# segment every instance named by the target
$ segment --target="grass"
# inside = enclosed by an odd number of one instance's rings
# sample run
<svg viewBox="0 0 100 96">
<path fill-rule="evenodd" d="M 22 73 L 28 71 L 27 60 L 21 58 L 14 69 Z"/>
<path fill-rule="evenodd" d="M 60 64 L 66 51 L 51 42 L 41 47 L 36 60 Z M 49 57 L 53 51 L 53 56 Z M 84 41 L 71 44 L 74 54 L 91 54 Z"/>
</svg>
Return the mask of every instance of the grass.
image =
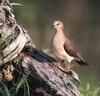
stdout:
<svg viewBox="0 0 100 96">
<path fill-rule="evenodd" d="M 2 81 L 0 81 L 0 96 L 32 96 L 30 92 L 30 89 L 27 78 L 29 74 L 28 72 L 25 76 L 23 73 L 22 79 L 21 77 L 18 81 L 12 81 L 13 87 L 9 89 L 7 85 L 6 87 L 6 84 Z M 79 85 L 79 87 L 78 88 L 81 93 L 81 96 L 100 96 L 100 87 L 96 87 L 89 84 L 90 83 L 84 83 L 86 84 Z M 22 93 L 21 91 L 20 95 L 16 95 L 21 89 Z"/>
<path fill-rule="evenodd" d="M 81 92 L 81 96 L 100 96 L 100 87 L 95 86 L 88 84 L 90 83 L 85 83 L 87 84 L 81 85 L 79 87 L 79 91 Z"/>
<path fill-rule="evenodd" d="M 31 72 L 27 72 L 27 74 L 22 73 L 20 65 L 16 66 L 19 68 L 14 70 L 16 71 L 15 72 L 19 75 L 14 77 L 17 77 L 13 80 L 9 82 L 7 82 L 0 80 L 0 96 L 16 96 L 16 94 L 20 94 L 17 96 L 32 96 L 30 94 L 30 90 L 27 78 L 30 73 Z M 0 44 L 5 43 L 3 44 L 9 47 L 10 43 L 10 39 L 5 35 L 4 34 L 4 38 L 0 38 Z M 9 63 L 12 64 L 12 61 Z M 21 89 L 21 93 L 20 91 Z"/>
<path fill-rule="evenodd" d="M 27 74 L 24 74 L 20 71 L 16 69 L 16 71 L 18 74 L 19 75 L 17 79 L 15 80 L 13 80 L 9 82 L 5 82 L 0 80 L 0 96 L 16 96 L 16 94 L 19 94 L 17 96 L 32 96 L 30 94 L 30 90 L 27 78 L 30 73 L 31 72 L 27 72 Z"/>
</svg>

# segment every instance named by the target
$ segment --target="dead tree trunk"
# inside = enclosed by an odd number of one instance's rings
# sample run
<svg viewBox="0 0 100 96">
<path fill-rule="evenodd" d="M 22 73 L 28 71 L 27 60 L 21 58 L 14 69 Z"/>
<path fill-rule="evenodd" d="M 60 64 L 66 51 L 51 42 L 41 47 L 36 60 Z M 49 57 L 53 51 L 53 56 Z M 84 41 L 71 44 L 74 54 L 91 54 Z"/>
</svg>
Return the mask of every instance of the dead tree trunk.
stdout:
<svg viewBox="0 0 100 96">
<path fill-rule="evenodd" d="M 19 66 L 19 65 L 21 66 L 21 70 L 20 71 L 27 75 L 28 71 L 29 73 L 29 74 L 27 78 L 29 82 L 31 88 L 33 88 L 32 93 L 33 91 L 33 96 L 38 96 L 36 95 L 43 96 L 80 96 L 80 92 L 78 91 L 76 87 L 68 78 L 63 76 L 64 73 L 60 70 L 59 69 L 55 70 L 54 70 L 53 66 L 53 62 L 56 62 L 55 59 L 54 59 L 41 51 L 35 48 L 35 46 L 32 42 L 26 31 L 25 32 L 24 28 L 20 27 L 17 23 L 14 16 L 11 4 L 10 5 L 9 0 L 0 0 L 0 53 L 1 51 L 0 58 L 0 67 L 1 71 L 0 75 L 1 80 L 5 81 L 15 80 L 15 79 L 17 80 L 16 76 L 16 72 L 13 74 L 12 74 L 15 69 L 16 69 L 16 65 Z"/>
</svg>

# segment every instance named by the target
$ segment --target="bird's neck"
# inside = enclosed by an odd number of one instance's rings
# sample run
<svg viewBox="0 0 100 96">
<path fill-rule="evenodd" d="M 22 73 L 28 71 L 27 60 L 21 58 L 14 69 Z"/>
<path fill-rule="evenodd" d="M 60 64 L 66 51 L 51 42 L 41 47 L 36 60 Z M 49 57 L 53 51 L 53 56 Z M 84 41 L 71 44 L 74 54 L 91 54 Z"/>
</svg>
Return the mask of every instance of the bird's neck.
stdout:
<svg viewBox="0 0 100 96">
<path fill-rule="evenodd" d="M 58 40 L 62 41 L 63 40 L 64 42 L 65 38 L 65 35 L 63 31 L 65 30 L 58 29 L 56 30 L 55 31 L 55 36 L 54 34 L 53 38 L 56 42 L 56 39 L 58 39 L 57 42 Z"/>
<path fill-rule="evenodd" d="M 64 29 L 58 28 L 55 30 L 55 34 L 58 34 L 60 36 L 64 35 Z"/>
<path fill-rule="evenodd" d="M 56 31 L 60 33 L 60 32 L 63 33 L 64 33 L 64 29 L 62 28 L 57 28 Z"/>
</svg>

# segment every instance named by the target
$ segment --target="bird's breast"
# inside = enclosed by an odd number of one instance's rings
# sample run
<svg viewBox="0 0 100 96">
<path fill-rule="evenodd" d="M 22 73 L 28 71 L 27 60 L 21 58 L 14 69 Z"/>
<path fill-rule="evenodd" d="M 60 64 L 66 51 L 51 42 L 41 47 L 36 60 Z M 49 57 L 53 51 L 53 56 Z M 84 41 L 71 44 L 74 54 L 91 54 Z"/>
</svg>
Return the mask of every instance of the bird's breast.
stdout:
<svg viewBox="0 0 100 96">
<path fill-rule="evenodd" d="M 64 59 L 63 54 L 65 54 L 64 51 L 65 53 L 63 46 L 64 42 L 65 41 L 59 38 L 54 37 L 52 41 L 52 50 L 54 54 L 58 57 L 62 59 Z"/>
<path fill-rule="evenodd" d="M 64 59 L 69 61 L 69 63 L 72 59 L 73 61 L 73 57 L 69 56 L 69 54 L 65 51 L 64 47 L 64 43 L 65 41 L 64 37 L 62 37 L 60 36 L 59 38 L 55 36 L 53 39 L 51 45 L 52 43 L 52 51 L 55 55 L 56 56 L 61 59 Z"/>
</svg>

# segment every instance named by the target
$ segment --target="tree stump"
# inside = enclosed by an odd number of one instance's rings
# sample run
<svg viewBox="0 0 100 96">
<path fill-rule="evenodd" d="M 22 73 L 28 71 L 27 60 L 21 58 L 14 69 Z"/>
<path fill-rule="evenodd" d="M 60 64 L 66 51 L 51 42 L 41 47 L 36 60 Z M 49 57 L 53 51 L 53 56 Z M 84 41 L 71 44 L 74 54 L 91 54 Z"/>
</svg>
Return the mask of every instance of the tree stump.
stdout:
<svg viewBox="0 0 100 96">
<path fill-rule="evenodd" d="M 21 70 L 20 71 L 27 75 L 27 73 L 29 73 L 27 78 L 29 82 L 30 87 L 33 88 L 31 91 L 33 95 L 31 96 L 80 96 L 80 93 L 77 88 L 72 81 L 71 82 L 67 76 L 65 77 L 64 78 L 64 74 L 66 74 L 59 69 L 54 70 L 53 66 L 53 62 L 56 62 L 56 60 L 40 50 L 36 49 L 36 48 L 28 34 L 25 29 L 18 25 L 15 18 L 11 4 L 10 5 L 9 0 L 0 0 L 0 53 L 1 51 L 0 58 L 0 67 L 1 71 L 0 75 L 1 80 L 4 81 L 17 80 L 16 75 L 16 71 L 13 75 L 14 70 L 16 69 L 16 65 L 19 66 L 19 65 L 21 66 Z M 19 96 L 20 92 L 15 95 L 15 96 Z"/>
</svg>

